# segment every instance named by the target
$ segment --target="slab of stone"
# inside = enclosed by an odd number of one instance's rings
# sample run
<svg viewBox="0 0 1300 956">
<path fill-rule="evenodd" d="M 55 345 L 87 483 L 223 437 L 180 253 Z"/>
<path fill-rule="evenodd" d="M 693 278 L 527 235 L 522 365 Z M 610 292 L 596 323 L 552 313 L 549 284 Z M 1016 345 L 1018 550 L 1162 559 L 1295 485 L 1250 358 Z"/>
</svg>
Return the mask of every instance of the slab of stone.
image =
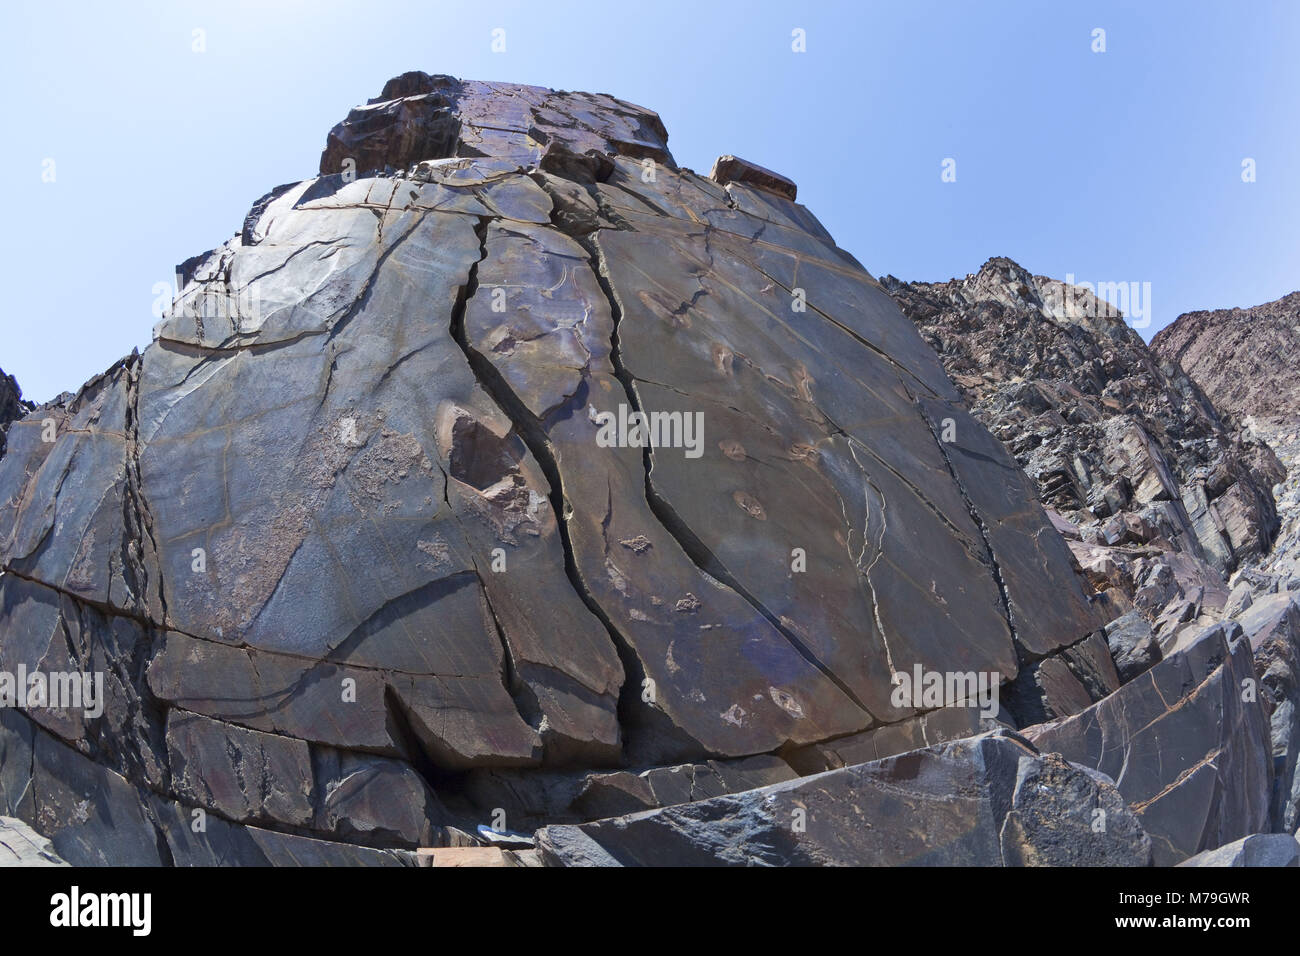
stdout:
<svg viewBox="0 0 1300 956">
<path fill-rule="evenodd" d="M 1236 618 L 1252 647 L 1262 696 L 1269 710 L 1270 734 L 1274 764 L 1274 786 L 1271 816 L 1274 829 L 1293 834 L 1300 826 L 1300 605 L 1295 594 L 1279 594 L 1259 599 Z"/>
<path fill-rule="evenodd" d="M 716 159 L 708 177 L 721 185 L 737 182 L 772 193 L 792 201 L 796 198 L 797 186 L 792 180 L 757 164 L 731 155 L 724 155 Z"/>
<path fill-rule="evenodd" d="M 1018 738 L 998 733 L 957 741 L 883 760 L 828 772 L 735 795 L 574 826 L 551 826 L 539 831 L 537 847 L 544 862 L 550 866 L 659 865 L 1147 865 L 1151 849 L 1139 823 L 1107 779 L 1052 756 L 1041 756 Z M 1104 831 L 1093 827 L 1099 810 L 1108 821 Z"/>
<path fill-rule="evenodd" d="M 1187 867 L 1300 867 L 1300 840 L 1288 833 L 1266 833 L 1247 836 L 1215 849 L 1203 851 L 1177 865 Z"/>
<path fill-rule="evenodd" d="M 1074 716 L 1021 731 L 1042 751 L 1060 753 L 1069 761 L 1097 769 L 1112 779 L 1151 837 L 1156 865 L 1173 865 L 1201 851 L 1261 830 L 1268 822 L 1272 782 L 1272 763 L 1266 714 L 1253 690 L 1255 674 L 1249 643 L 1221 624 L 1206 631 L 1195 643 L 1142 673 L 1109 697 Z"/>
<path fill-rule="evenodd" d="M 51 843 L 18 818 L 0 816 L 0 867 L 38 867 L 67 866 L 68 864 L 58 856 Z"/>
</svg>

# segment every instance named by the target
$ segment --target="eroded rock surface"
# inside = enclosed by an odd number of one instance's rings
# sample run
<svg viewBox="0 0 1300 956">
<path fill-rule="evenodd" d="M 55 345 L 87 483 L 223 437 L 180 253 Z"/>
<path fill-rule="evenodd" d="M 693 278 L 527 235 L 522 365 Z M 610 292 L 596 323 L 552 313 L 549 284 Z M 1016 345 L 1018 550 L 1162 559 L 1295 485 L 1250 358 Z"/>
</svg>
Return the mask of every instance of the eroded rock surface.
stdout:
<svg viewBox="0 0 1300 956">
<path fill-rule="evenodd" d="M 15 866 L 27 867 L 66 866 L 66 862 L 59 857 L 49 842 L 20 819 L 0 816 L 0 867 Z"/>
<path fill-rule="evenodd" d="M 1236 624 L 1217 624 L 1182 649 L 1131 680 L 1117 692 L 1075 716 L 1025 729 L 1024 734 L 1042 751 L 1062 754 L 1067 760 L 1096 769 L 1111 778 L 1152 839 L 1154 863 L 1170 866 L 1202 851 L 1269 828 L 1273 775 L 1267 715 L 1259 703 L 1251 647 Z"/>
<path fill-rule="evenodd" d="M 409 73 L 330 131 L 318 178 L 278 187 L 255 202 L 236 237 L 182 265 L 186 283 L 148 348 L 11 426 L 0 470 L 0 657 L 2 669 L 103 674 L 102 713 L 26 700 L 0 712 L 0 811 L 31 821 L 71 863 L 413 863 L 412 848 L 455 845 L 480 825 L 511 827 L 678 804 L 766 785 L 795 786 L 790 761 L 833 766 L 983 729 L 924 702 L 897 703 L 894 673 L 962 671 L 1008 685 L 1025 667 L 1079 684 L 1074 710 L 1111 691 L 1117 678 L 1096 633 L 1104 622 L 1018 464 L 973 416 L 912 322 L 771 171 L 731 158 L 712 180 L 675 165 L 655 114 L 609 97 Z M 970 858 L 1062 859 L 1030 803 L 1009 830 L 999 803 Z M 1064 770 L 1042 767 L 1064 799 L 1103 799 Z M 984 777 L 969 757 L 957 762 L 971 787 Z"/>
<path fill-rule="evenodd" d="M 1068 763 L 1057 754 L 1041 755 L 1021 739 L 998 732 L 816 775 L 744 793 L 575 826 L 549 826 L 538 833 L 538 845 L 544 864 L 555 866 L 703 865 L 708 866 L 834 865 L 859 866 L 1147 865 L 1152 843 L 1107 778 Z M 1093 826 L 1100 812 L 1107 819 L 1105 828 Z"/>
<path fill-rule="evenodd" d="M 22 417 L 30 411 L 32 407 L 31 403 L 23 401 L 21 391 L 15 378 L 0 370 L 0 455 L 3 455 L 6 446 L 5 433 L 9 424 L 13 421 Z"/>
<path fill-rule="evenodd" d="M 993 258 L 972 275 L 940 283 L 905 283 L 888 276 L 882 282 L 937 352 L 976 415 L 1004 443 L 1035 482 L 1042 501 L 1074 526 L 1072 548 L 1097 591 L 1113 588 L 1124 596 L 1114 610 L 1126 611 L 1152 565 L 1173 550 L 1224 574 L 1268 550 L 1279 526 L 1270 489 L 1283 470 L 1266 444 L 1242 437 L 1175 362 L 1147 348 L 1119 311 L 1087 290 L 1031 273 L 1007 258 Z"/>
</svg>

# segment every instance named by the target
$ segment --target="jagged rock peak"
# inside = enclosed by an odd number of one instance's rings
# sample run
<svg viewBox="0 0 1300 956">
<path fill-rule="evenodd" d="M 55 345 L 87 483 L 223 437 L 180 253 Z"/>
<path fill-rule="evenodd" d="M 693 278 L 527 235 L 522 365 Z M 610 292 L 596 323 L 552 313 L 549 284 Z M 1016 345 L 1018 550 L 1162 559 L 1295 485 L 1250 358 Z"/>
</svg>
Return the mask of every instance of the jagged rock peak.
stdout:
<svg viewBox="0 0 1300 956">
<path fill-rule="evenodd" d="M 1252 307 L 1193 312 L 1182 315 L 1154 337 L 1151 348 L 1167 362 L 1179 364 L 1225 414 L 1249 434 L 1269 443 L 1288 470 L 1284 483 L 1280 477 L 1274 491 L 1285 519 L 1273 551 L 1244 572 L 1246 580 L 1265 591 L 1300 583 L 1300 291 L 1274 301 Z"/>
<path fill-rule="evenodd" d="M 1059 323 L 1078 325 L 1112 338 L 1141 342 L 1140 337 L 1126 322 L 1123 312 L 1103 298 L 1099 298 L 1093 289 L 1032 273 L 1008 257 L 995 256 L 988 259 L 977 272 L 943 282 L 922 282 L 904 283 L 890 275 L 880 280 L 887 289 L 907 285 L 913 288 L 922 288 L 955 304 L 998 303 L 1006 307 L 1034 313 Z"/>
<path fill-rule="evenodd" d="M 1088 289 L 1033 274 L 1009 258 L 995 256 L 967 277 L 932 283 L 905 283 L 889 275 L 880 280 L 936 351 L 978 416 L 1000 437 L 1037 484 L 1042 500 L 1083 529 L 1077 553 L 1091 546 L 1160 542 L 1222 572 L 1232 571 L 1242 560 L 1266 551 L 1278 526 L 1270 488 L 1283 471 L 1266 445 L 1246 439 L 1223 422 L 1212 403 L 1175 363 L 1163 361 L 1148 348 L 1118 310 Z M 1098 585 L 1119 584 L 1108 554 L 1096 576 Z M 1123 590 L 1134 593 L 1139 583 L 1125 579 Z M 1081 552 L 1085 566 L 1101 557 Z"/>
</svg>

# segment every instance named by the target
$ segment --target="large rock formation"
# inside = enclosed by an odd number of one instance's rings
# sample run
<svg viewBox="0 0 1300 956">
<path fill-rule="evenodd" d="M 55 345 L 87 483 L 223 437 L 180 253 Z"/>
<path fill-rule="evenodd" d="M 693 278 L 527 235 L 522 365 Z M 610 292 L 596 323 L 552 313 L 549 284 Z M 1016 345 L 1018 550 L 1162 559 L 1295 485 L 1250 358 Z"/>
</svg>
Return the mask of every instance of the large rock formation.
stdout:
<svg viewBox="0 0 1300 956">
<path fill-rule="evenodd" d="M 1255 307 L 1193 312 L 1182 315 L 1153 338 L 1151 348 L 1167 362 L 1177 362 L 1243 433 L 1268 443 L 1284 465 L 1287 477 L 1277 476 L 1274 491 L 1285 518 L 1273 552 L 1249 564 L 1245 577 L 1254 587 L 1272 591 L 1280 587 L 1300 588 L 1300 291 Z"/>
<path fill-rule="evenodd" d="M 575 826 L 552 826 L 539 831 L 538 844 L 544 864 L 559 866 L 696 865 L 854 865 L 861 866 L 1148 865 L 1152 844 L 1107 777 L 1071 765 L 1057 755 L 1040 755 L 1021 738 L 998 732 L 742 793 Z"/>
<path fill-rule="evenodd" d="M 709 179 L 674 165 L 663 126 L 652 112 L 608 97 L 406 73 L 330 131 L 318 177 L 276 188 L 253 204 L 238 236 L 180 266 L 186 283 L 148 348 L 10 427 L 0 483 L 0 671 L 101 676 L 95 708 L 29 695 L 0 711 L 0 812 L 27 819 L 72 863 L 413 863 L 412 848 L 472 841 L 465 831 L 598 816 L 790 782 L 794 754 L 831 764 L 858 750 L 832 741 L 870 733 L 872 757 L 910 748 L 948 696 L 899 699 L 894 674 L 984 675 L 995 689 L 1024 670 L 1080 680 L 1079 708 L 1112 691 L 1117 680 L 1069 555 L 1015 461 L 966 409 L 935 354 L 868 273 L 798 204 L 789 180 L 729 156 Z M 1242 502 L 1224 531 L 1231 556 L 1253 548 L 1250 475 L 1230 468 L 1206 496 Z M 1041 806 L 1032 802 L 980 849 L 1046 859 Z M 1138 482 L 1138 499 L 1182 507 L 1148 448 L 1152 477 Z M 1032 766 L 1083 801 L 1109 800 L 1054 763 Z M 1187 440 L 1214 444 L 1208 424 Z"/>
<path fill-rule="evenodd" d="M 1159 639 L 1168 647 L 1179 632 L 1215 620 L 1228 601 L 1224 575 L 1267 552 L 1279 525 L 1271 490 L 1284 471 L 1267 445 L 1242 436 L 1177 365 L 1152 353 L 1115 308 L 1086 289 L 1032 274 L 1007 258 L 993 258 L 972 276 L 939 283 L 905 283 L 888 276 L 881 281 L 934 348 L 976 415 L 1006 446 L 1031 478 L 1110 617 L 1133 609 L 1157 625 Z"/>
<path fill-rule="evenodd" d="M 1240 423 L 1247 415 L 1257 419 L 1293 421 L 1300 412 L 1300 370 L 1295 359 L 1300 355 L 1300 290 L 1268 303 L 1247 308 L 1200 311 L 1183 314 L 1152 337 L 1151 348 L 1164 360 L 1177 362 L 1219 409 Z"/>
<path fill-rule="evenodd" d="M 1267 717 L 1254 692 L 1255 672 L 1251 648 L 1236 625 L 1218 624 L 1096 705 L 1071 717 L 1026 729 L 1025 734 L 1041 751 L 1061 754 L 1067 760 L 1096 769 L 1111 778 L 1152 839 L 1154 861 L 1160 865 L 1173 865 L 1192 855 L 1269 828 L 1272 773 Z"/>
</svg>

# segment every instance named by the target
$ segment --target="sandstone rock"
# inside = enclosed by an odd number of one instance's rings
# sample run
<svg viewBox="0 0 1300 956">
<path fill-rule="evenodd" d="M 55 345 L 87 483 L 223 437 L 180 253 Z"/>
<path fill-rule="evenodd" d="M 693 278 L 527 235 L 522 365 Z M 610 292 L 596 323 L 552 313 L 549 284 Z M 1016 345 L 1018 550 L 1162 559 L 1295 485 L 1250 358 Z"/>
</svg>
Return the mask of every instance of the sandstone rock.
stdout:
<svg viewBox="0 0 1300 956">
<path fill-rule="evenodd" d="M 418 859 L 419 866 L 456 868 L 465 867 L 511 867 L 520 865 L 511 852 L 495 847 L 436 848 L 420 852 Z"/>
<path fill-rule="evenodd" d="M 544 862 L 550 866 L 635 865 L 1147 865 L 1151 844 L 1108 780 L 1051 756 L 1041 756 L 1014 735 L 990 734 L 738 794 L 574 826 L 549 826 L 538 833 L 538 848 Z M 1099 810 L 1108 821 L 1104 832 L 1091 826 Z"/>
</svg>

